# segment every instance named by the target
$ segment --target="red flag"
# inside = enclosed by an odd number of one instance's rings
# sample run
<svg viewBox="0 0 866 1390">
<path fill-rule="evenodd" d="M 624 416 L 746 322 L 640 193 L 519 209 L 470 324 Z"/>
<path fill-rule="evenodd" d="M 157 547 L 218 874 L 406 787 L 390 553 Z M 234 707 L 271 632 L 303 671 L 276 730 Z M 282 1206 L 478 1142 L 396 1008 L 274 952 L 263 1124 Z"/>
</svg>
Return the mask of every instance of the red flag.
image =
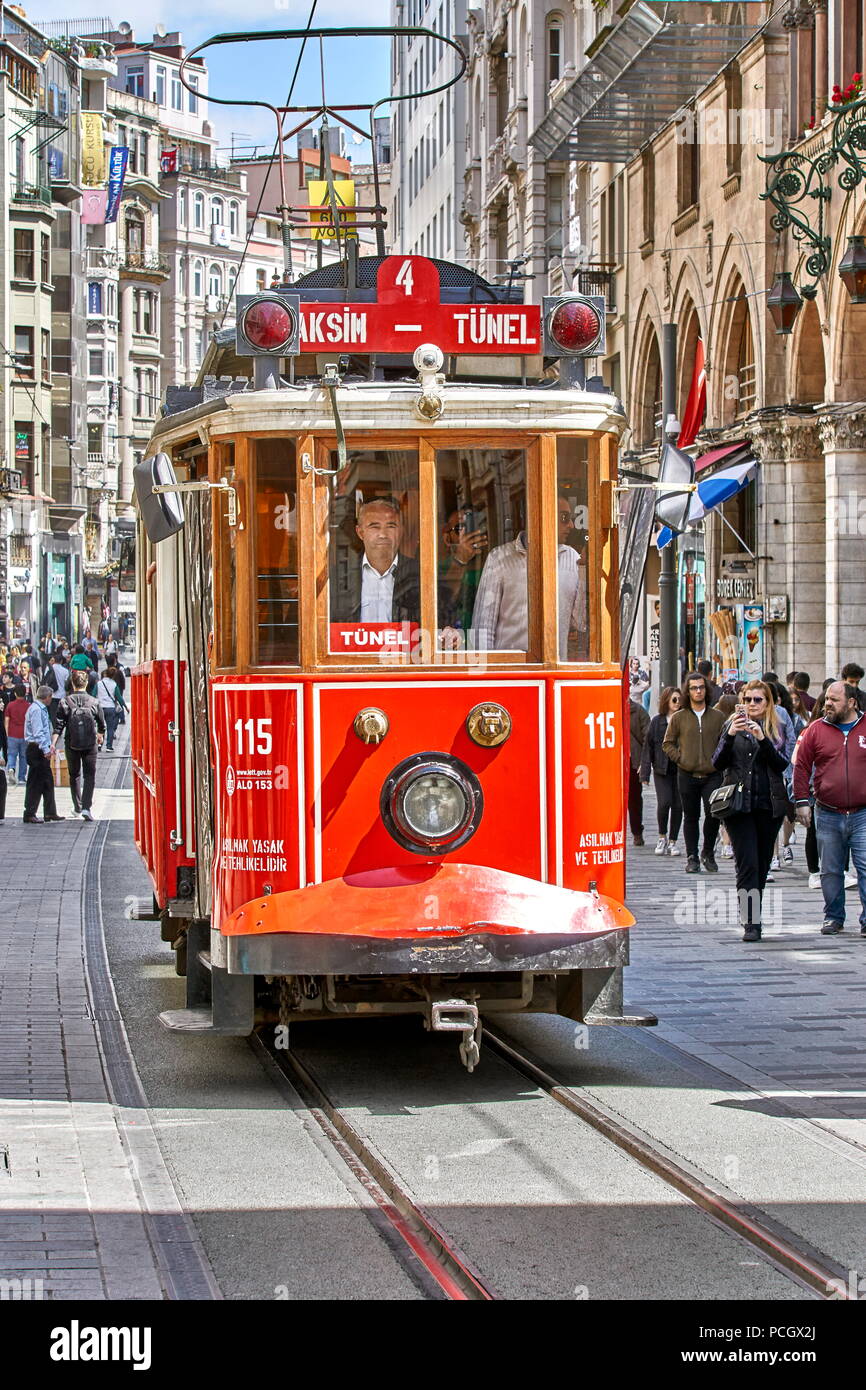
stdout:
<svg viewBox="0 0 866 1390">
<path fill-rule="evenodd" d="M 682 427 L 677 442 L 679 448 L 688 447 L 695 439 L 702 423 L 706 407 L 706 381 L 704 345 L 699 337 L 696 345 L 693 375 Z"/>
<path fill-rule="evenodd" d="M 160 166 L 162 174 L 169 174 L 177 172 L 177 158 L 178 152 L 176 146 L 175 148 L 163 151 L 160 157 Z"/>
</svg>

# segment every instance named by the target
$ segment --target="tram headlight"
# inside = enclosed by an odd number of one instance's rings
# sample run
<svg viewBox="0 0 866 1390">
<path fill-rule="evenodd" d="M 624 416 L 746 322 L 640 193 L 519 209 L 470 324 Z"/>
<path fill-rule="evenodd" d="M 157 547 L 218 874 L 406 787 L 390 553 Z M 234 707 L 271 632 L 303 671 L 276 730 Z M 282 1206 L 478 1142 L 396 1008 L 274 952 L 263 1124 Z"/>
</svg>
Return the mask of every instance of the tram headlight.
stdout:
<svg viewBox="0 0 866 1390">
<path fill-rule="evenodd" d="M 432 752 L 415 755 L 397 765 L 385 781 L 380 800 L 380 810 L 386 827 L 397 842 L 412 852 L 442 854 L 460 847 L 476 832 L 483 809 L 483 795 L 477 778 L 470 768 L 452 755 Z"/>
<path fill-rule="evenodd" d="M 281 356 L 297 355 L 300 347 L 300 303 L 298 295 L 286 295 L 273 292 L 266 292 L 255 295 L 240 295 L 237 300 L 236 353 L 241 356 Z"/>
</svg>

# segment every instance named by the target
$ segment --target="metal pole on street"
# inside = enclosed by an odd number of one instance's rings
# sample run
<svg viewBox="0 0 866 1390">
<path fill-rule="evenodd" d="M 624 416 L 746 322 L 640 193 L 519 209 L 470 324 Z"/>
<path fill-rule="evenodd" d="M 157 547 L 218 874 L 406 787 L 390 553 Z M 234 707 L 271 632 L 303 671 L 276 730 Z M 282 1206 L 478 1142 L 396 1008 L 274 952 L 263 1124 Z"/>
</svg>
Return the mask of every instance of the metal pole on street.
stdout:
<svg viewBox="0 0 866 1390">
<path fill-rule="evenodd" d="M 680 685 L 677 574 L 677 541 L 675 536 L 661 552 L 659 583 L 659 629 L 660 687 Z M 677 326 L 673 323 L 662 324 L 662 438 L 664 443 L 671 434 L 680 432 L 676 419 L 676 354 Z"/>
</svg>

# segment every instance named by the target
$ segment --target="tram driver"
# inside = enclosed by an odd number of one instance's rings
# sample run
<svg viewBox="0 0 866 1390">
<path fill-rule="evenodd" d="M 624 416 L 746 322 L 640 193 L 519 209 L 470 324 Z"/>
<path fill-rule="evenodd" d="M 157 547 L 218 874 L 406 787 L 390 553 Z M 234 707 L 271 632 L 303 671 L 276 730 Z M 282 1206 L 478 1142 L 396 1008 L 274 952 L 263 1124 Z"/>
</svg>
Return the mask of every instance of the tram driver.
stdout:
<svg viewBox="0 0 866 1390">
<path fill-rule="evenodd" d="M 528 651 L 528 556 L 526 531 L 521 531 L 516 539 L 494 548 L 485 561 L 474 606 L 472 626 L 477 649 L 496 651 Z M 586 572 L 577 550 L 567 543 L 574 526 L 573 510 L 568 497 L 561 492 L 558 498 L 558 611 L 559 660 L 574 659 L 569 652 L 570 641 L 576 645 L 579 659 L 585 655 L 587 642 L 587 599 Z"/>
<path fill-rule="evenodd" d="M 363 545 L 363 553 L 351 561 L 345 588 L 335 595 L 332 621 L 352 623 L 420 622 L 420 578 L 418 560 L 402 552 L 400 547 L 403 536 L 403 520 L 399 503 L 392 497 L 379 497 L 363 503 L 357 511 L 355 531 Z"/>
</svg>

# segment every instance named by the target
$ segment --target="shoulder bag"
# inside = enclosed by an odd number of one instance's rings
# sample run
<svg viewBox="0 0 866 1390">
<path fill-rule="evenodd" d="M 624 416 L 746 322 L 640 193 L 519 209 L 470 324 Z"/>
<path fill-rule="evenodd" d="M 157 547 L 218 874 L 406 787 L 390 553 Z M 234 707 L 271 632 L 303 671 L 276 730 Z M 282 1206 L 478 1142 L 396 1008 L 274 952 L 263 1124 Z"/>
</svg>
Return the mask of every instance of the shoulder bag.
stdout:
<svg viewBox="0 0 866 1390">
<path fill-rule="evenodd" d="M 712 816 L 721 821 L 731 816 L 742 812 L 744 805 L 744 787 L 742 782 L 731 781 L 723 784 L 712 792 L 708 800 L 708 807 Z"/>
</svg>

